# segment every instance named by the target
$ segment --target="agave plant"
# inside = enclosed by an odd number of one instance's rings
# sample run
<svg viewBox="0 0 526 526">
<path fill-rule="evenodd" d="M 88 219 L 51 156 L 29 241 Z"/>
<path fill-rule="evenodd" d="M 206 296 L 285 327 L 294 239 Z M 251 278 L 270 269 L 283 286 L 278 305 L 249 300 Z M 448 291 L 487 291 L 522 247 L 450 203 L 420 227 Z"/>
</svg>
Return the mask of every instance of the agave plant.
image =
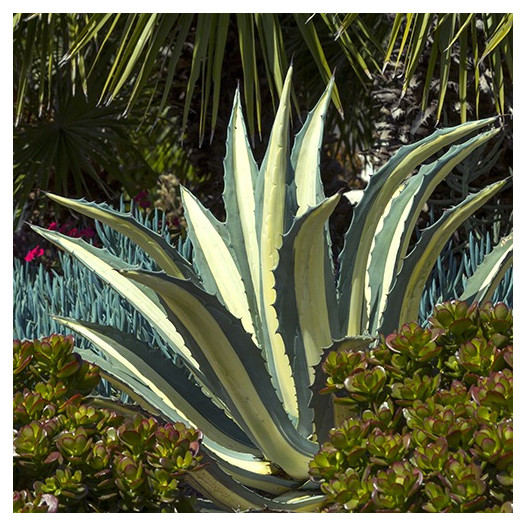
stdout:
<svg viewBox="0 0 526 526">
<path fill-rule="evenodd" d="M 170 421 L 176 420 L 203 430 L 204 469 L 190 475 L 194 486 L 225 510 L 270 509 L 312 512 L 323 498 L 315 482 L 309 480 L 308 465 L 330 429 L 331 401 L 317 392 L 316 372 L 325 348 L 366 347 L 379 332 L 390 332 L 405 322 L 417 318 L 422 290 L 439 254 L 456 228 L 508 182 L 499 180 L 446 211 L 422 236 L 408 255 L 411 232 L 428 196 L 455 165 L 498 133 L 491 118 L 441 130 L 413 145 L 401 149 L 371 180 L 354 214 L 336 265 L 333 258 L 327 221 L 342 196 L 325 197 L 319 171 L 319 151 L 322 143 L 323 121 L 331 97 L 331 81 L 289 149 L 290 96 L 292 69 L 288 71 L 266 154 L 260 167 L 255 163 L 247 138 L 238 91 L 235 96 L 228 131 L 224 173 L 225 222 L 218 221 L 186 188 L 181 191 L 193 261 L 128 214 L 118 212 L 105 205 L 48 194 L 51 199 L 108 225 L 134 241 L 155 260 L 161 270 L 156 272 L 133 268 L 105 250 L 39 227 L 33 229 L 78 259 L 127 299 L 149 322 L 173 353 L 173 361 L 132 336 L 108 326 L 61 317 L 57 320 L 91 341 L 101 352 L 80 350 L 82 357 L 97 364 L 105 376 L 146 407 Z M 477 273 L 470 286 L 482 285 L 480 295 L 495 287 L 502 274 L 502 264 Z M 450 145 L 447 151 L 430 164 L 421 164 Z M 509 257 L 498 260 L 510 266 Z M 469 299 L 479 301 L 476 292 Z"/>
<path fill-rule="evenodd" d="M 72 317 L 94 322 L 102 322 L 129 333 L 133 333 L 145 342 L 165 350 L 167 356 L 171 355 L 155 330 L 128 302 L 81 263 L 66 253 L 58 253 L 60 273 L 46 271 L 45 263 L 23 262 L 16 258 L 13 262 L 13 331 L 15 339 L 32 339 L 59 332 L 62 326 L 49 316 L 50 312 L 60 316 Z M 470 232 L 467 245 L 461 259 L 456 257 L 459 248 L 451 241 L 437 260 L 421 299 L 418 320 L 424 324 L 436 304 L 457 298 L 466 293 L 464 287 L 467 279 L 473 275 L 481 264 L 486 261 L 485 265 L 494 266 L 490 258 L 485 258 L 493 248 L 492 235 L 488 231 L 478 240 Z M 138 266 L 144 269 L 159 270 L 154 262 L 139 246 L 106 225 L 96 222 L 95 227 L 99 237 L 109 251 L 132 266 Z M 144 214 L 134 205 L 127 209 L 122 198 L 118 211 L 124 212 L 128 210 L 139 222 L 170 240 L 171 235 L 165 214 L 161 215 L 156 208 L 152 214 Z M 495 304 L 501 302 L 513 307 L 513 269 L 511 266 L 505 274 L 490 300 Z M 191 248 L 189 243 L 184 244 L 179 236 L 178 250 L 189 250 L 187 257 L 191 257 Z M 509 259 L 513 255 L 507 249 L 512 240 L 508 238 L 501 248 Z M 75 338 L 77 347 L 93 347 L 81 338 Z M 494 251 L 492 258 L 498 257 L 498 251 Z M 476 290 L 480 293 L 480 286 L 475 285 Z"/>
</svg>

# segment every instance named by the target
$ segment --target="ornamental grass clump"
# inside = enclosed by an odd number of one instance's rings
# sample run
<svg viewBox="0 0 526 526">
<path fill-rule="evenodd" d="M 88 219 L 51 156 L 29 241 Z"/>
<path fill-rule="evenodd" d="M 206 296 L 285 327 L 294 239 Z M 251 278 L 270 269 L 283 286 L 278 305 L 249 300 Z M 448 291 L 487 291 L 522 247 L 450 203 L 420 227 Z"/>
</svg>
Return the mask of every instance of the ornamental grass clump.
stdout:
<svg viewBox="0 0 526 526">
<path fill-rule="evenodd" d="M 199 468 L 201 433 L 178 423 L 163 425 L 150 416 L 138 413 L 124 415 L 104 407 L 93 406 L 87 396 L 100 381 L 99 368 L 82 360 L 73 350 L 73 338 L 56 335 L 41 340 L 25 341 L 13 340 L 14 422 L 14 478 L 13 511 L 18 512 L 154 512 L 192 511 L 191 499 L 186 496 L 181 481 L 185 474 Z"/>
<path fill-rule="evenodd" d="M 331 352 L 322 366 L 328 377 L 324 392 L 333 394 L 339 420 L 330 437 L 310 464 L 310 475 L 320 481 L 325 498 L 319 510 L 329 512 L 512 512 L 513 478 L 513 367 L 512 363 L 513 329 L 512 311 L 502 303 L 469 306 L 466 302 L 449 302 L 437 306 L 425 329 L 412 322 L 382 339 L 378 346 L 364 350 L 341 350 Z"/>
</svg>

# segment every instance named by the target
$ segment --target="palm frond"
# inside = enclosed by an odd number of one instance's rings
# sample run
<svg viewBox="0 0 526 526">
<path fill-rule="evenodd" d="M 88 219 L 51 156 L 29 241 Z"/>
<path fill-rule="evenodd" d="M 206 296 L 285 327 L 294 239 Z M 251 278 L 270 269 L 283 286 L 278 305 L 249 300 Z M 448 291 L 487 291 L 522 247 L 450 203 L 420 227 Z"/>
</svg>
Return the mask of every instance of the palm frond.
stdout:
<svg viewBox="0 0 526 526">
<path fill-rule="evenodd" d="M 467 121 L 467 95 L 468 73 L 474 76 L 473 91 L 477 117 L 482 87 L 480 69 L 484 64 L 489 69 L 492 85 L 492 94 L 495 110 L 500 114 L 506 113 L 505 101 L 506 97 L 506 74 L 512 79 L 512 42 L 513 15 L 509 13 L 492 14 L 488 13 L 446 13 L 442 14 L 414 13 L 396 14 L 386 50 L 383 70 L 387 71 L 394 50 L 398 46 L 398 57 L 392 71 L 396 72 L 400 59 L 405 56 L 403 70 L 404 84 L 406 88 L 414 77 L 417 67 L 422 61 L 427 49 L 431 48 L 427 69 L 427 74 L 422 97 L 422 110 L 425 110 L 431 88 L 431 79 L 435 77 L 436 62 L 439 62 L 439 89 L 436 119 L 440 121 L 443 111 L 443 104 L 451 77 L 453 58 L 459 62 L 459 103 L 461 122 Z"/>
</svg>

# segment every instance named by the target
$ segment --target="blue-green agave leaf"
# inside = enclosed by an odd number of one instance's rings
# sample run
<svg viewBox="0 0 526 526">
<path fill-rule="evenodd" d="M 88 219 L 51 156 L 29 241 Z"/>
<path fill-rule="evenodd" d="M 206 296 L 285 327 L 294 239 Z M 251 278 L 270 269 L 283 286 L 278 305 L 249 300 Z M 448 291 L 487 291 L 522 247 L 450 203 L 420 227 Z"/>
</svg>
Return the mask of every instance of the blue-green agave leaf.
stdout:
<svg viewBox="0 0 526 526">
<path fill-rule="evenodd" d="M 299 415 L 296 387 L 292 377 L 292 368 L 286 352 L 282 337 L 278 330 L 278 314 L 274 306 L 276 297 L 274 270 L 277 265 L 279 257 L 278 253 L 286 227 L 287 175 L 290 169 L 289 148 L 290 97 L 292 72 L 290 67 L 282 90 L 279 106 L 271 133 L 267 150 L 256 181 L 256 224 L 260 258 L 259 310 L 262 318 L 263 344 L 273 383 L 287 413 L 297 422 Z"/>
<path fill-rule="evenodd" d="M 312 394 L 309 388 L 314 383 L 314 368 L 320 361 L 324 348 L 330 345 L 338 331 L 335 281 L 325 233 L 327 221 L 340 199 L 340 195 L 336 194 L 314 207 L 309 207 L 305 213 L 294 222 L 292 227 L 284 237 L 283 244 L 279 250 L 279 262 L 274 272 L 276 287 L 276 310 L 281 313 L 279 321 L 279 331 L 282 336 L 290 361 L 293 365 L 293 377 L 297 386 L 306 387 L 297 390 L 299 410 L 299 430 L 308 436 L 313 433 L 313 413 L 309 405 Z"/>
<path fill-rule="evenodd" d="M 320 151 L 322 146 L 324 122 L 334 84 L 334 77 L 332 77 L 325 91 L 314 108 L 308 115 L 303 126 L 295 138 L 291 154 L 291 163 L 294 175 L 294 185 L 296 189 L 296 201 L 298 208 L 296 215 L 301 216 L 310 207 L 318 205 L 325 197 L 320 171 Z"/>
<path fill-rule="evenodd" d="M 186 217 L 188 224 L 188 235 L 195 250 L 194 255 L 194 261 L 207 292 L 217 295 L 220 300 L 232 314 L 240 319 L 246 331 L 251 334 L 255 334 L 253 323 L 253 313 L 251 313 L 244 281 L 240 271 L 236 256 L 230 244 L 230 236 L 224 224 L 220 222 L 186 189 L 182 188 L 181 195 Z"/>
<path fill-rule="evenodd" d="M 225 226 L 229 234 L 231 246 L 234 252 L 245 287 L 250 311 L 254 314 L 252 319 L 258 342 L 263 342 L 263 331 L 261 323 L 260 290 L 260 256 L 257 236 L 256 217 L 255 190 L 258 168 L 253 156 L 249 143 L 241 105 L 239 90 L 235 94 L 232 112 L 227 131 L 226 150 L 224 162 L 224 183 L 223 198 L 226 215 Z"/>
<path fill-rule="evenodd" d="M 120 294 L 136 309 L 143 315 L 175 353 L 182 358 L 192 372 L 204 386 L 214 392 L 211 382 L 214 376 L 205 377 L 201 370 L 201 365 L 189 350 L 181 334 L 174 325 L 173 321 L 156 294 L 150 289 L 128 279 L 121 274 L 117 270 L 130 266 L 104 249 L 99 249 L 79 238 L 71 238 L 60 233 L 35 226 L 31 227 L 46 239 L 72 255 Z"/>
<path fill-rule="evenodd" d="M 255 456 L 258 451 L 247 436 L 231 418 L 225 414 L 218 400 L 205 395 L 184 367 L 180 367 L 157 351 L 150 348 L 132 335 L 120 332 L 112 327 L 65 318 L 55 317 L 58 322 L 89 339 L 105 356 L 100 355 L 91 350 L 77 349 L 83 358 L 97 365 L 114 381 L 118 381 L 120 387 L 127 385 L 134 388 L 127 393 L 152 407 L 166 419 L 170 421 L 181 421 L 190 426 L 201 429 L 206 437 L 205 442 L 211 441 L 215 450 L 220 443 L 222 447 Z"/>
<path fill-rule="evenodd" d="M 44 194 L 54 201 L 80 213 L 108 225 L 129 238 L 149 254 L 166 273 L 182 278 L 190 279 L 196 283 L 199 281 L 190 263 L 165 239 L 142 224 L 129 213 L 119 212 L 104 204 L 90 203 L 83 198 L 78 200 L 63 197 L 49 193 Z"/>
<path fill-rule="evenodd" d="M 191 485 L 223 509 L 231 512 L 271 510 L 297 512 L 315 512 L 324 497 L 322 493 L 314 491 L 310 492 L 303 491 L 299 494 L 294 492 L 282 494 L 278 500 L 265 497 L 256 493 L 227 474 L 217 465 L 211 462 L 203 469 L 191 472 L 187 475 Z"/>
</svg>

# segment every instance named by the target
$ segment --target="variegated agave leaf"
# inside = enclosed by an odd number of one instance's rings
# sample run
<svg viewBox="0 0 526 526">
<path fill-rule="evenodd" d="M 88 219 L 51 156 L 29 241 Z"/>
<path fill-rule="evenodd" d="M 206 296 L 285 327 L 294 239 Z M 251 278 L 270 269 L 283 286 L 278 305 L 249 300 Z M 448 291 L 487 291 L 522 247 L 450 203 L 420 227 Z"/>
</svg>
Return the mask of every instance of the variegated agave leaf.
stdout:
<svg viewBox="0 0 526 526">
<path fill-rule="evenodd" d="M 440 130 L 412 145 L 402 147 L 385 166 L 372 176 L 364 193 L 354 212 L 352 221 L 344 239 L 344 247 L 339 257 L 340 271 L 338 286 L 340 320 L 346 335 L 358 335 L 367 330 L 368 321 L 366 316 L 368 310 L 366 296 L 368 263 L 375 237 L 378 232 L 379 226 L 387 208 L 398 192 L 401 184 L 411 177 L 413 170 L 430 158 L 440 150 L 494 122 L 497 118 L 490 118 Z"/>
<path fill-rule="evenodd" d="M 459 299 L 463 301 L 467 301 L 471 304 L 475 302 L 482 304 L 491 300 L 493 293 L 503 278 L 505 274 L 512 265 L 513 259 L 513 230 L 508 237 L 502 238 L 500 242 L 485 258 L 481 265 L 479 265 L 471 277 L 466 280 L 463 293 Z"/>
<path fill-rule="evenodd" d="M 378 225 L 367 267 L 366 312 L 367 332 L 375 334 L 380 326 L 389 291 L 394 284 L 394 280 L 402 265 L 402 261 L 407 255 L 410 239 L 420 214 L 436 186 L 450 173 L 452 169 L 475 150 L 485 144 L 498 133 L 498 129 L 482 133 L 460 144 L 454 145 L 436 161 L 420 168 L 418 172 L 402 183 L 398 190 L 399 193 L 392 198 L 381 221 Z M 448 235 L 444 240 L 444 244 L 449 239 Z M 436 260 L 431 260 L 433 267 Z"/>
<path fill-rule="evenodd" d="M 472 214 L 507 184 L 507 179 L 492 184 L 475 194 L 471 194 L 458 205 L 444 212 L 439 220 L 423 231 L 422 235 L 412 251 L 403 262 L 401 270 L 397 276 L 393 286 L 389 292 L 383 321 L 380 330 L 383 334 L 387 334 L 395 330 L 405 322 L 417 319 L 420 301 L 425 284 L 440 253 L 455 230 Z"/>
<path fill-rule="evenodd" d="M 267 151 L 260 168 L 255 163 L 247 135 L 238 91 L 235 96 L 227 135 L 223 200 L 227 219 L 220 223 L 186 188 L 181 191 L 193 254 L 191 263 L 162 238 L 133 219 L 106 206 L 47 194 L 51 199 L 102 222 L 132 239 L 158 264 L 159 272 L 127 267 L 125 262 L 84 242 L 35 227 L 36 231 L 78 259 L 128 300 L 145 317 L 171 350 L 171 360 L 129 335 L 99 324 L 63 318 L 58 321 L 91 341 L 101 352 L 81 351 L 84 357 L 100 365 L 106 377 L 150 410 L 169 420 L 180 420 L 204 431 L 203 449 L 210 463 L 207 469 L 191 475 L 196 488 L 226 509 L 240 510 L 268 508 L 295 511 L 313 511 L 321 498 L 315 482 L 308 482 L 308 462 L 319 448 L 318 437 L 327 433 L 327 419 L 314 412 L 330 414 L 329 399 L 318 394 L 320 363 L 326 349 L 369 346 L 380 330 L 393 328 L 414 316 L 424 284 L 444 244 L 458 225 L 507 183 L 495 183 L 451 209 L 424 234 L 408 256 L 409 236 L 430 193 L 455 165 L 494 136 L 497 130 L 484 131 L 495 119 L 482 120 L 439 131 L 413 145 L 402 148 L 387 165 L 372 177 L 346 234 L 336 274 L 327 223 L 341 196 L 325 197 L 319 171 L 319 153 L 323 136 L 323 123 L 331 95 L 332 81 L 289 148 L 290 97 L 292 69 L 288 70 Z M 465 295 L 474 301 L 488 296 L 510 261 L 511 241 L 507 239 L 469 279 Z M 450 148 L 429 165 L 422 165 L 445 148 Z"/>
</svg>

